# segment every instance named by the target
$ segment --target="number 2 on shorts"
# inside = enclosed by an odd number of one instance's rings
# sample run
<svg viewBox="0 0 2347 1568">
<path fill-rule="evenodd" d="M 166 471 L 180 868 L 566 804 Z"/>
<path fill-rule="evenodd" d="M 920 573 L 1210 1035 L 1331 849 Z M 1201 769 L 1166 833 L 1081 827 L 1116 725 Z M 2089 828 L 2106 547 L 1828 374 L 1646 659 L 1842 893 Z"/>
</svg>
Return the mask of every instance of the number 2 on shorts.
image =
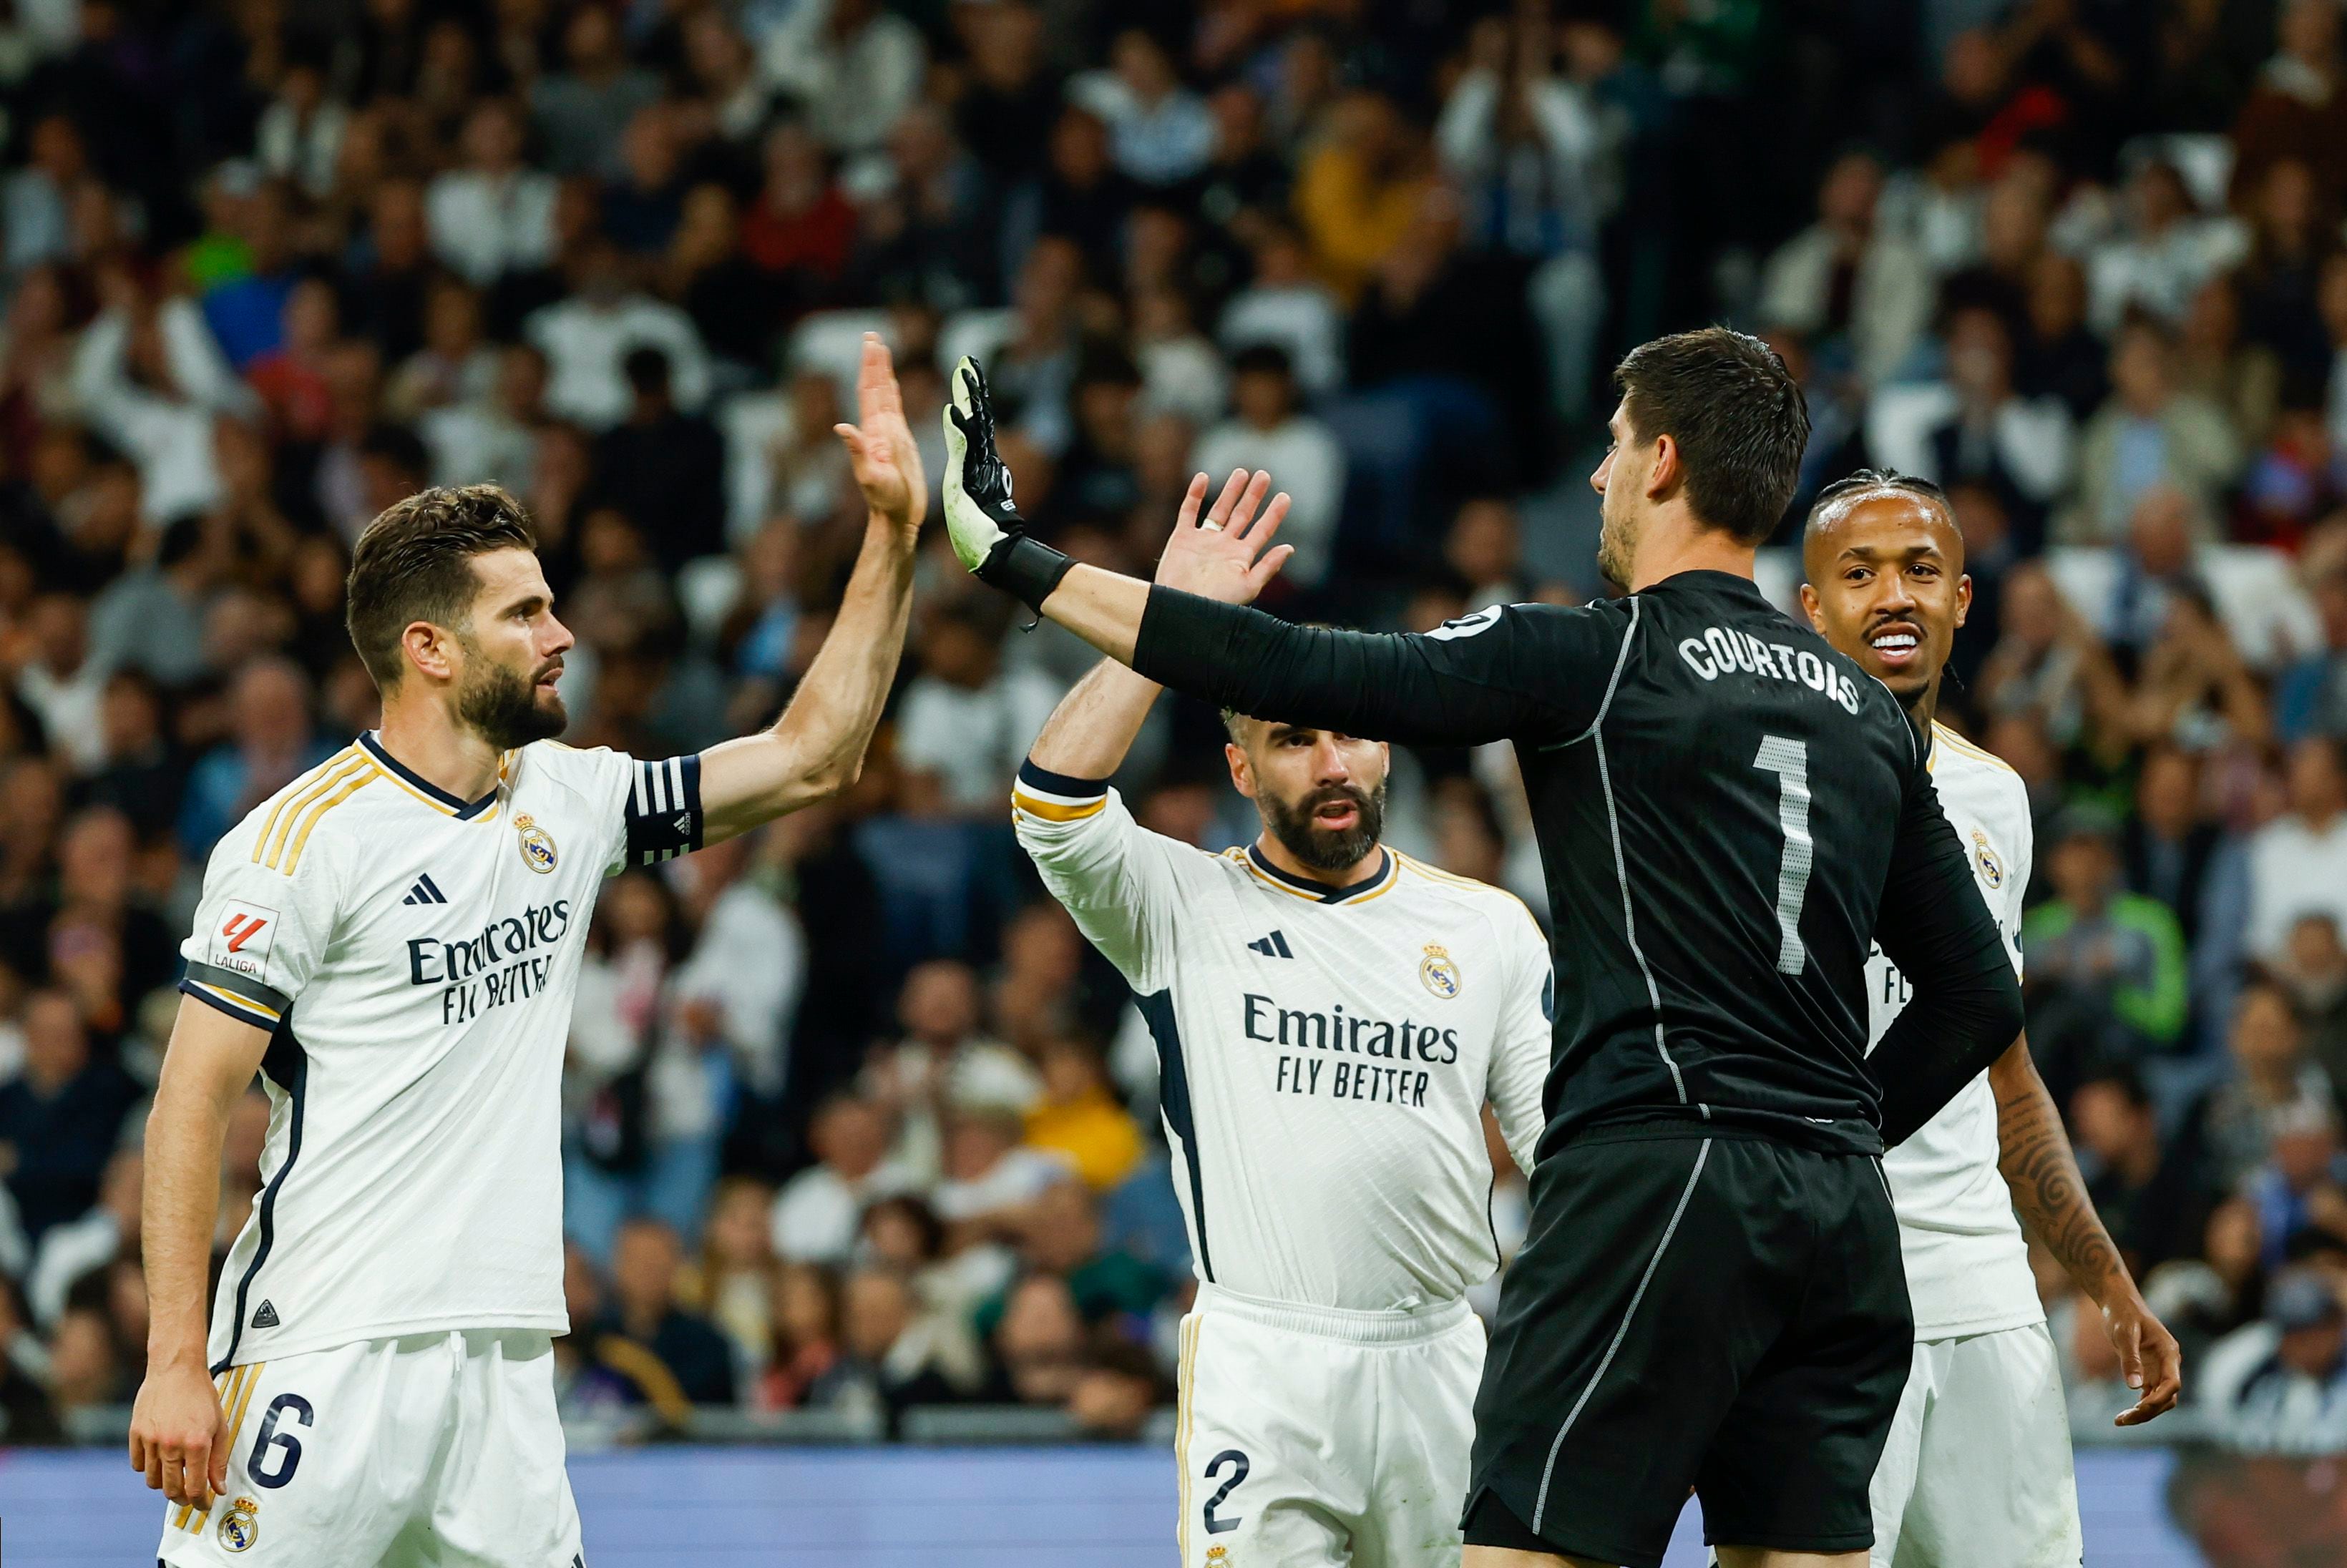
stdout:
<svg viewBox="0 0 2347 1568">
<path fill-rule="evenodd" d="M 1204 1504 L 1203 1526 L 1210 1533 L 1218 1533 L 1238 1528 L 1245 1515 L 1217 1518 L 1215 1510 L 1248 1475 L 1251 1462 L 1244 1452 L 1232 1448 L 1216 1454 L 1204 1468 L 1204 1479 L 1213 1481 L 1226 1465 L 1233 1467 L 1230 1475 Z"/>
</svg>

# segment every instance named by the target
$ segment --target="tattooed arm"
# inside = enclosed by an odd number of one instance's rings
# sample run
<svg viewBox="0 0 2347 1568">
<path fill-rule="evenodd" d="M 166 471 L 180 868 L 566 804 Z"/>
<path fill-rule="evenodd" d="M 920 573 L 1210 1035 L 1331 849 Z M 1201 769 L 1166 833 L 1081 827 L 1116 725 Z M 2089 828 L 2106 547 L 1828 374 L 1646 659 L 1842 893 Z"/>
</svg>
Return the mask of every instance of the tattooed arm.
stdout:
<svg viewBox="0 0 2347 1568">
<path fill-rule="evenodd" d="M 2128 1386 L 2141 1392 L 2137 1405 L 2115 1418 L 2116 1426 L 2140 1425 L 2175 1407 L 2180 1390 L 2180 1350 L 2173 1335 L 2153 1316 L 2093 1205 L 2054 1102 L 2035 1069 L 2024 1034 L 1988 1071 L 1998 1110 L 2000 1167 L 2025 1227 L 2044 1244 L 2102 1313 L 2106 1333 L 2119 1356 Z"/>
</svg>

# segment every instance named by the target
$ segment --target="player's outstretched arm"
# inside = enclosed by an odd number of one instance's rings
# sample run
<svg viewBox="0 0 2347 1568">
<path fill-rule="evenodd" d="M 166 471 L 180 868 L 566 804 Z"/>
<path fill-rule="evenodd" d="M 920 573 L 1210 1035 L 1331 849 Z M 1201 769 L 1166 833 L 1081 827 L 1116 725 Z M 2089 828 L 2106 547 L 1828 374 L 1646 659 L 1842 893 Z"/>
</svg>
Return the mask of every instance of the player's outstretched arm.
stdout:
<svg viewBox="0 0 2347 1568">
<path fill-rule="evenodd" d="M 779 721 L 766 731 L 720 744 L 702 754 L 700 781 L 705 843 L 730 837 L 847 789 L 857 778 L 901 656 L 910 608 L 914 550 L 926 509 L 926 480 L 887 351 L 876 334 L 866 333 L 859 377 L 859 424 L 836 426 L 868 506 L 866 537 L 832 629 Z"/>
<path fill-rule="evenodd" d="M 957 365 L 945 416 L 948 453 L 943 504 L 955 553 L 968 570 L 1150 678 L 1247 715 L 1407 743 L 1461 745 L 1522 736 L 1570 737 L 1594 718 L 1624 642 L 1621 618 L 1534 607 L 1489 611 L 1428 636 L 1383 635 L 1296 626 L 1244 607 L 1276 574 L 1290 550 L 1271 541 L 1285 507 L 1276 502 L 1251 524 L 1222 527 L 1196 516 L 1197 485 L 1169 537 L 1156 585 L 1079 564 L 1030 536 L 1011 498 L 1010 475 L 995 451 L 986 382 L 972 360 Z"/>
<path fill-rule="evenodd" d="M 1998 1109 L 2000 1169 L 2025 1227 L 2045 1244 L 2102 1313 L 2106 1333 L 2119 1356 L 2128 1386 L 2140 1391 L 2137 1403 L 2114 1419 L 2119 1427 L 2144 1423 L 2175 1407 L 2180 1394 L 2181 1356 L 2178 1341 L 2151 1311 L 2095 1208 L 2055 1106 L 2034 1064 L 2024 1034 L 1988 1070 Z"/>
<path fill-rule="evenodd" d="M 148 1370 L 137 1395 L 129 1437 L 129 1464 L 172 1502 L 206 1506 L 226 1481 L 225 1431 L 217 1394 L 208 1366 L 209 1266 L 217 1215 L 222 1146 L 231 1111 L 253 1081 L 268 1044 L 267 1032 L 188 996 L 182 998 L 147 1125 L 141 1228 L 149 1313 Z"/>
</svg>

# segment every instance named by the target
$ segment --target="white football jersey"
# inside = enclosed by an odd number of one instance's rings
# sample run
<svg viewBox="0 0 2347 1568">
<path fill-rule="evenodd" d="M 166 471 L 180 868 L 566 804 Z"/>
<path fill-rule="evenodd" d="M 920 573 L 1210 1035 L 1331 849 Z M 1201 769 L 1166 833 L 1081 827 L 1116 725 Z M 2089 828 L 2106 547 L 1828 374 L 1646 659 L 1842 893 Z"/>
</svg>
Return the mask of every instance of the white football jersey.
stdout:
<svg viewBox="0 0 2347 1568">
<path fill-rule="evenodd" d="M 1161 1105 L 1198 1277 L 1263 1300 L 1378 1312 L 1450 1300 L 1490 1276 L 1499 1262 L 1489 1211 L 1492 1175 L 1480 1115 L 1488 1098 L 1516 1160 L 1528 1170 L 1543 1123 L 1542 1095 L 1551 1054 L 1552 969 L 1547 944 L 1527 909 L 1511 894 L 1433 869 L 1388 848 L 1376 875 L 1340 891 L 1287 877 L 1250 848 L 1214 855 L 1142 829 L 1107 785 L 1049 774 L 1028 764 L 1013 793 L 1016 830 L 1051 890 L 1130 983 L 1159 1050 Z"/>
<path fill-rule="evenodd" d="M 606 874 L 699 847 L 699 759 L 647 761 L 543 742 L 505 754 L 497 788 L 477 801 L 459 801 L 400 765 L 371 733 L 277 793 L 221 840 L 211 855 L 180 987 L 190 996 L 272 1033 L 262 1072 L 272 1107 L 260 1196 L 226 1262 L 214 1307 L 209 1351 L 216 1369 L 358 1341 L 427 1331 L 518 1328 L 564 1332 L 559 1080 L 590 910 Z"/>
<path fill-rule="evenodd" d="M 1999 1171 L 2000 1143 L 1995 1097 L 1984 1073 L 1963 1088 L 1924 1128 L 1885 1156 L 1919 1339 L 1992 1331 L 2044 1321 L 2008 1186 Z M 1984 901 L 2020 972 L 2023 904 L 2034 851 L 2026 786 L 2005 763 L 1938 724 L 1930 765 L 1942 809 L 1966 850 Z M 1907 981 L 1877 947 L 1869 959 L 1870 1043 L 1877 1043 L 1911 994 Z"/>
</svg>

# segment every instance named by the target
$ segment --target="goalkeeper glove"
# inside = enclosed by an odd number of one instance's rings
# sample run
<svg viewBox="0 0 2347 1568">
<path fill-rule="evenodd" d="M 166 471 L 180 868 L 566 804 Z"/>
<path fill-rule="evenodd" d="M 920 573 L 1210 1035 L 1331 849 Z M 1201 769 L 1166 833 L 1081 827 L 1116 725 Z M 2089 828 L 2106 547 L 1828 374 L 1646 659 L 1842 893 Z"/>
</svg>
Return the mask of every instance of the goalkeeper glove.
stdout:
<svg viewBox="0 0 2347 1568">
<path fill-rule="evenodd" d="M 964 567 L 985 583 L 1017 596 L 1040 616 L 1042 604 L 1075 563 L 1069 556 L 1030 537 L 1011 497 L 1011 475 L 996 451 L 993 416 L 988 387 L 975 360 L 965 355 L 953 369 L 950 397 L 943 415 L 947 458 L 943 484 L 944 511 L 952 546 Z"/>
</svg>

